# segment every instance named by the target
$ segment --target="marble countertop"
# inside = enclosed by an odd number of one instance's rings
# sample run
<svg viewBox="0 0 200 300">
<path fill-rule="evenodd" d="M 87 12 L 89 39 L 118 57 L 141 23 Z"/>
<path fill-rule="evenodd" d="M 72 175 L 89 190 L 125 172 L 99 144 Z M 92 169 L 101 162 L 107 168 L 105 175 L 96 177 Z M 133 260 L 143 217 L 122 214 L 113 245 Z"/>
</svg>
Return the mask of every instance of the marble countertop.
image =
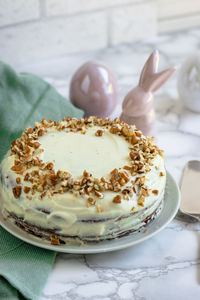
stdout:
<svg viewBox="0 0 200 300">
<path fill-rule="evenodd" d="M 86 255 L 58 254 L 54 267 L 41 296 L 40 300 L 48 299 L 52 300 L 71 299 L 113 300 L 124 299 L 147 300 L 190 299 L 195 300 L 200 298 L 200 223 L 188 223 L 174 219 L 165 229 L 147 241 L 124 250 L 104 254 Z M 39 62 L 37 64 L 18 67 L 18 71 L 28 71 L 43 77 L 54 85 L 60 93 L 67 97 L 70 79 L 75 70 L 84 62 L 90 59 L 100 60 L 107 64 L 117 76 L 119 86 L 120 98 L 119 104 L 112 116 L 119 115 L 124 95 L 137 83 L 139 73 L 145 61 L 155 47 L 160 51 L 160 69 L 174 65 L 178 67 L 187 56 L 200 48 L 200 29 L 195 29 L 170 35 L 165 35 L 143 42 L 120 46 L 94 52 L 72 55 Z M 193 159 L 200 159 L 200 114 L 193 113 L 185 109 L 178 97 L 176 87 L 176 74 L 155 96 L 155 106 L 157 119 L 156 128 L 156 136 L 158 143 L 165 151 L 167 168 L 178 182 L 183 168 L 187 161 Z"/>
</svg>

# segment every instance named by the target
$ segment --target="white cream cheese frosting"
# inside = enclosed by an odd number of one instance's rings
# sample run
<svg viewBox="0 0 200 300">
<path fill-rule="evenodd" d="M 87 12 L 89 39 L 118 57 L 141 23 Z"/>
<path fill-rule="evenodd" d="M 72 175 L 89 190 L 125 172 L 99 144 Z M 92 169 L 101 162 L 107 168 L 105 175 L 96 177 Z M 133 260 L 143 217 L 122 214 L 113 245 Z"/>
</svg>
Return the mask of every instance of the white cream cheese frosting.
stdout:
<svg viewBox="0 0 200 300">
<path fill-rule="evenodd" d="M 166 172 L 161 151 L 138 131 L 133 127 L 119 123 L 110 122 L 104 125 L 97 119 L 93 118 L 91 123 L 85 125 L 84 120 L 80 122 L 83 126 L 76 124 L 77 120 L 72 119 L 78 128 L 77 132 L 71 124 L 68 128 L 69 121 L 65 120 L 58 124 L 47 123 L 37 123 L 33 132 L 27 134 L 24 144 L 29 143 L 26 149 L 35 161 L 30 164 L 27 154 L 20 158 L 16 150 L 23 141 L 17 141 L 11 148 L 11 152 L 5 157 L 0 166 L 1 177 L 0 192 L 4 215 L 15 215 L 28 224 L 42 228 L 53 229 L 58 236 L 74 236 L 88 240 L 109 238 L 117 236 L 127 231 L 136 230 L 145 224 L 145 219 L 155 213 L 161 205 L 166 181 Z M 116 185 L 116 181 L 112 182 L 112 170 L 116 170 L 116 177 L 120 184 Z M 40 182 L 46 175 L 44 188 L 40 188 Z M 123 128 L 131 130 L 129 133 L 122 135 Z M 138 170 L 134 171 L 139 164 L 144 166 Z M 140 157 L 133 158 L 137 151 Z M 37 159 L 40 163 L 38 167 L 35 162 Z M 121 127 L 121 131 L 117 131 L 116 127 Z M 68 177 L 59 179 L 60 175 Z M 124 182 L 120 176 L 125 176 Z M 29 136 L 34 137 L 30 142 Z M 134 143 L 130 141 L 135 137 Z M 32 177 L 28 179 L 27 173 Z M 36 142 L 40 144 L 32 146 Z M 21 162 L 16 162 L 17 158 Z M 62 175 L 62 171 L 67 173 Z"/>
<path fill-rule="evenodd" d="M 72 174 L 73 177 L 81 176 L 84 170 L 86 170 L 94 176 L 99 177 L 104 176 L 114 169 L 122 166 L 128 164 L 128 159 L 127 154 L 129 151 L 129 144 L 122 138 L 107 131 L 100 137 L 95 136 L 95 132 L 102 128 L 95 126 L 87 129 L 85 134 L 69 132 L 66 138 L 66 132 L 58 132 L 53 127 L 52 131 L 41 137 L 38 140 L 44 150 L 41 154 L 40 158 L 45 162 L 53 162 L 56 171 L 58 170 L 67 171 Z"/>
</svg>

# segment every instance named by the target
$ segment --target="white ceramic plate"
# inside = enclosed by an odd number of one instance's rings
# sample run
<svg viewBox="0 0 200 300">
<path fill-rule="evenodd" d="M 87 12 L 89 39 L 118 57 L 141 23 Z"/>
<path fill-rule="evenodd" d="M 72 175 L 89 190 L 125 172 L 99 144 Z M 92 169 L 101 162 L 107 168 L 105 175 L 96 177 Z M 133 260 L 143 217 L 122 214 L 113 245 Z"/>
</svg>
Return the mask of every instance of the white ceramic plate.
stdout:
<svg viewBox="0 0 200 300">
<path fill-rule="evenodd" d="M 179 189 L 176 183 L 170 174 L 167 171 L 167 182 L 164 199 L 164 204 L 160 213 L 156 219 L 151 222 L 142 230 L 140 232 L 136 232 L 124 237 L 117 239 L 90 244 L 86 246 L 71 246 L 66 244 L 58 246 L 52 245 L 47 241 L 43 240 L 25 232 L 13 224 L 8 220 L 4 222 L 3 216 L 1 213 L 1 202 L 0 205 L 0 223 L 2 227 L 15 236 L 24 241 L 33 245 L 52 250 L 59 252 L 74 253 L 84 254 L 89 253 L 94 253 L 107 252 L 122 249 L 139 243 L 151 237 L 163 229 L 175 216 L 178 210 L 180 203 L 180 196 Z"/>
</svg>

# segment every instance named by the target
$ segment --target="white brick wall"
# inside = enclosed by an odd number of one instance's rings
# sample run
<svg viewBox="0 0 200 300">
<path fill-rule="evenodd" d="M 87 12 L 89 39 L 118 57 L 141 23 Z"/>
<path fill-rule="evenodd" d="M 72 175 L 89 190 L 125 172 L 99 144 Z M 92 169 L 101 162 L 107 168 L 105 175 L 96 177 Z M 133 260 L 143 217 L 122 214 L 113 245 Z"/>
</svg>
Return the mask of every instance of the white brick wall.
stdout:
<svg viewBox="0 0 200 300">
<path fill-rule="evenodd" d="M 156 8 L 154 3 L 148 3 L 146 4 L 140 4 L 117 8 L 111 11 L 110 20 L 110 33 L 111 45 L 115 45 L 120 43 L 129 42 L 141 39 L 148 38 L 155 35 L 157 33 L 156 24 Z"/>
<path fill-rule="evenodd" d="M 199 12 L 200 12 L 200 0 L 157 0 L 158 13 L 158 17 L 159 19 L 176 18 L 180 16 L 184 16 L 190 14 L 195 14 Z"/>
<path fill-rule="evenodd" d="M 77 16 L 72 18 L 62 18 L 31 23 L 21 26 L 5 28 L 0 31 L 0 58 L 10 63 L 16 64 L 16 60 L 20 65 L 20 63 L 52 57 L 65 54 L 66 53 L 78 52 L 97 49 L 106 47 L 107 43 L 106 26 L 106 16 L 104 12 L 98 12 L 91 14 L 85 14 L 81 16 Z"/>
<path fill-rule="evenodd" d="M 92 11 L 100 9 L 104 9 L 120 5 L 124 5 L 132 3 L 142 2 L 144 0 L 46 0 L 45 3 L 46 10 L 46 14 L 47 16 L 51 16 L 67 14 L 71 14 L 89 11 Z"/>
<path fill-rule="evenodd" d="M 34 20 L 39 18 L 40 14 L 40 5 L 39 0 L 0 0 L 0 26 L 4 26 L 18 23 L 30 20 Z"/>
<path fill-rule="evenodd" d="M 158 18 L 158 32 L 161 33 L 172 32 L 180 30 L 187 29 L 194 27 L 200 26 L 200 0 L 157 0 Z"/>
<path fill-rule="evenodd" d="M 170 32 L 174 32 L 180 30 L 192 28 L 199 26 L 200 26 L 200 13 L 194 15 L 184 16 L 176 19 L 166 19 L 159 21 L 159 33 L 166 33 L 170 31 Z"/>
<path fill-rule="evenodd" d="M 170 32 L 191 27 L 200 26 L 200 0 L 92 0 L 0 0 L 0 59 L 12 64 L 16 65 L 70 53 L 97 49 L 122 43 L 131 43 L 138 40 L 149 38 L 158 33 L 166 32 Z"/>
</svg>

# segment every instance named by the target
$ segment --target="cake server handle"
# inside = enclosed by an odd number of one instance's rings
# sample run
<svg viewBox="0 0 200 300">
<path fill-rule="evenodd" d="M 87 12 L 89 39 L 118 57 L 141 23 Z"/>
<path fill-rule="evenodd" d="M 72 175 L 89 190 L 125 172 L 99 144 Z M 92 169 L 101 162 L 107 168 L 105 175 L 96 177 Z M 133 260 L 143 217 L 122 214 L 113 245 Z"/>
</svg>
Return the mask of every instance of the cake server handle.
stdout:
<svg viewBox="0 0 200 300">
<path fill-rule="evenodd" d="M 196 160 L 192 160 L 187 162 L 184 168 L 181 180 L 180 189 L 181 187 L 181 201 L 180 208 L 179 208 L 181 213 L 186 215 L 189 217 L 195 218 L 198 221 L 200 221 L 200 161 Z"/>
</svg>

